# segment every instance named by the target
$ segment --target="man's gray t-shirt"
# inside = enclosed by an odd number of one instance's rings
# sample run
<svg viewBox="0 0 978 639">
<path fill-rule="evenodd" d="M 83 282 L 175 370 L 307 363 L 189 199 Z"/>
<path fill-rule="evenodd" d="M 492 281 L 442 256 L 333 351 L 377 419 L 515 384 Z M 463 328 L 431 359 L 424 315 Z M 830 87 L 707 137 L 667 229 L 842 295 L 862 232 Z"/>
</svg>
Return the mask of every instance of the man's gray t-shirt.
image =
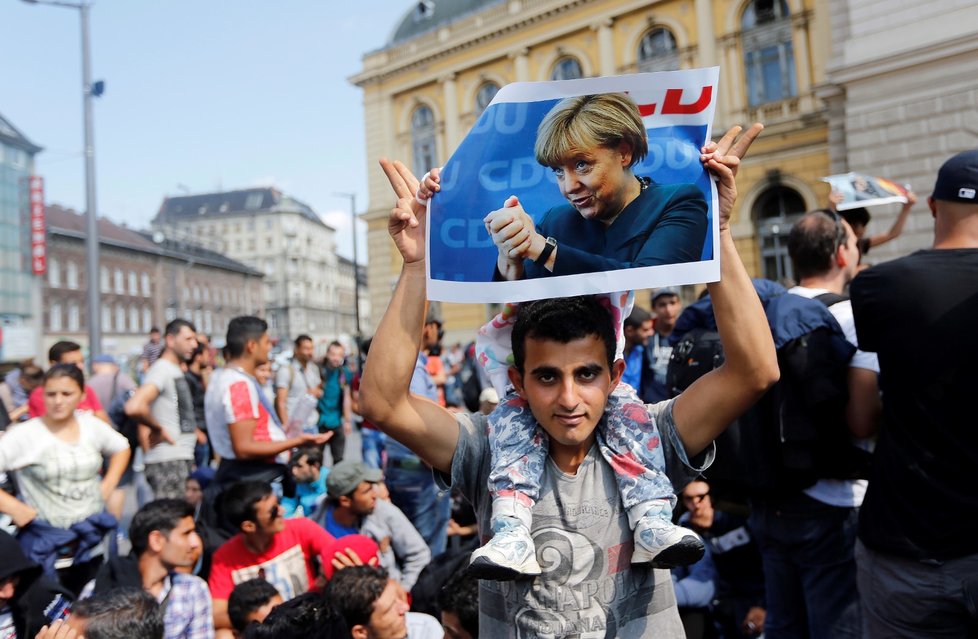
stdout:
<svg viewBox="0 0 978 639">
<path fill-rule="evenodd" d="M 484 580 L 480 582 L 480 637 L 506 637 L 571 636 L 585 638 L 616 637 L 684 637 L 669 571 L 631 567 L 633 540 L 613 472 L 594 445 L 574 476 L 565 474 L 548 458 L 541 484 L 541 496 L 533 510 L 532 534 L 543 574 L 532 580 L 501 582 Z M 489 539 L 491 502 L 486 485 L 491 462 L 487 438 L 487 418 L 482 415 L 459 414 L 460 436 L 453 460 L 451 482 L 473 504 L 479 521 L 480 538 Z M 673 399 L 647 407 L 660 432 L 668 477 L 677 492 L 713 462 L 713 446 L 690 462 L 687 458 L 672 417 Z M 442 484 L 448 483 L 444 475 L 436 474 Z"/>
<path fill-rule="evenodd" d="M 289 416 L 293 413 L 300 399 L 321 384 L 321 378 L 318 366 L 313 361 L 309 360 L 303 368 L 297 360 L 293 359 L 285 366 L 281 366 L 275 376 L 275 389 L 288 389 L 286 406 Z M 315 410 L 309 418 L 311 424 L 315 423 L 317 418 Z"/>
<path fill-rule="evenodd" d="M 193 407 L 193 401 L 189 385 L 181 368 L 164 358 L 157 360 L 146 373 L 144 384 L 155 386 L 160 393 L 150 407 L 154 418 L 175 441 L 175 445 L 163 442 L 159 443 L 146 452 L 144 460 L 148 464 L 175 461 L 186 461 L 193 460 L 196 441 L 195 427 L 196 423 Z"/>
</svg>

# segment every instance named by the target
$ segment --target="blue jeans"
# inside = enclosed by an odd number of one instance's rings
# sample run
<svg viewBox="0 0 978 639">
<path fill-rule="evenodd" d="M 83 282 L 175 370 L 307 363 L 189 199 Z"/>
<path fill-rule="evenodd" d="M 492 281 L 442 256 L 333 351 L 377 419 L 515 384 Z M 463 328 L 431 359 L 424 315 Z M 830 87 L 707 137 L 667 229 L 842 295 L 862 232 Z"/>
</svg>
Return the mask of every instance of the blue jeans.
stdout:
<svg viewBox="0 0 978 639">
<path fill-rule="evenodd" d="M 386 483 L 390 492 L 393 504 L 402 510 L 428 544 L 433 557 L 445 552 L 447 544 L 447 526 L 451 511 L 451 501 L 449 495 L 438 490 L 434 482 L 431 469 L 423 465 L 416 469 L 399 467 L 398 463 L 403 460 L 389 460 L 385 473 Z"/>
<path fill-rule="evenodd" d="M 831 639 L 842 637 L 861 637 L 860 608 L 856 584 L 856 568 L 854 556 L 858 515 L 858 508 L 843 508 L 826 505 L 799 492 L 794 496 L 776 501 L 752 502 L 749 522 L 760 550 L 766 583 L 767 615 L 765 622 L 765 638 L 770 639 L 792 638 Z"/>
<path fill-rule="evenodd" d="M 379 469 L 383 468 L 384 454 L 386 450 L 386 435 L 382 432 L 378 430 L 364 427 L 360 431 L 362 443 L 362 455 L 364 463 L 369 467 Z"/>
</svg>

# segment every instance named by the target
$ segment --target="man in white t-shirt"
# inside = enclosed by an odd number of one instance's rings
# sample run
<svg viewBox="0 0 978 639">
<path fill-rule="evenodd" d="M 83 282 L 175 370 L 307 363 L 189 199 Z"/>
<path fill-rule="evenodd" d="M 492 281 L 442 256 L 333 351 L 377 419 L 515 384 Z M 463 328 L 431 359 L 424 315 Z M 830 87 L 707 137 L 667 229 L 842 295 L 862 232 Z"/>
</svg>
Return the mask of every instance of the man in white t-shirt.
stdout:
<svg viewBox="0 0 978 639">
<path fill-rule="evenodd" d="M 861 626 L 854 554 L 858 513 L 867 485 L 864 479 L 847 480 L 822 478 L 811 486 L 778 499 L 752 502 L 751 526 L 758 542 L 764 564 L 767 596 L 766 632 L 772 636 L 808 636 L 812 637 L 861 636 Z M 792 227 L 788 240 L 788 248 L 800 285 L 790 289 L 788 293 L 822 301 L 839 323 L 847 340 L 857 349 L 849 362 L 847 377 L 848 397 L 845 418 L 855 446 L 868 447 L 868 438 L 875 433 L 881 412 L 878 384 L 879 367 L 876 355 L 858 350 L 851 302 L 841 294 L 857 272 L 859 252 L 855 235 L 847 223 L 832 211 L 814 211 L 804 216 Z"/>
<path fill-rule="evenodd" d="M 192 358 L 197 346 L 196 329 L 189 321 L 175 318 L 165 327 L 165 350 L 147 371 L 142 385 L 126 403 L 126 414 L 140 422 L 140 440 L 145 453 L 145 475 L 157 499 L 166 498 L 177 499 L 183 497 L 185 480 L 191 472 L 196 442 L 196 422 L 191 391 L 183 369 Z"/>
<path fill-rule="evenodd" d="M 308 395 L 317 399 L 322 395 L 322 385 L 319 368 L 313 361 L 314 345 L 311 337 L 304 334 L 295 338 L 293 356 L 288 365 L 280 367 L 275 376 L 275 409 L 281 423 L 286 426 L 304 396 Z M 301 426 L 315 426 L 317 419 L 317 413 L 315 409 L 315 402 L 312 402 L 310 411 Z"/>
</svg>

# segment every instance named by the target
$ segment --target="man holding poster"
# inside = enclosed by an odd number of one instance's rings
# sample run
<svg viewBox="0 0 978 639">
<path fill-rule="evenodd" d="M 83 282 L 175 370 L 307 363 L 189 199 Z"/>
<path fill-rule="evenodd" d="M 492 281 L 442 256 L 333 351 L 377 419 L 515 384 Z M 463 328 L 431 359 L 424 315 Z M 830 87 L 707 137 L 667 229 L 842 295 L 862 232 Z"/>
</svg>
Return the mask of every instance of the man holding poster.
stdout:
<svg viewBox="0 0 978 639">
<path fill-rule="evenodd" d="M 544 570 L 537 578 L 504 584 L 480 582 L 481 633 L 483 637 L 561 635 L 636 637 L 683 636 L 668 572 L 631 566 L 631 530 L 617 494 L 613 469 L 596 453 L 594 429 L 603 416 L 608 397 L 621 378 L 621 361 L 609 367 L 601 341 L 593 335 L 563 343 L 537 334 L 524 340 L 526 374 L 519 373 L 519 385 L 534 416 L 550 437 L 549 461 L 543 475 L 544 494 L 534 509 L 534 537 Z M 439 480 L 460 489 L 478 510 L 481 535 L 487 536 L 489 499 L 485 488 L 489 462 L 485 416 L 454 415 L 437 405 L 409 394 L 410 379 L 420 343 L 426 303 L 425 210 L 414 198 L 419 183 L 402 164 L 381 161 L 399 200 L 388 227 L 404 262 L 401 277 L 372 344 L 371 354 L 386 365 L 366 368 L 361 388 L 362 413 L 392 437 L 404 443 L 438 471 Z M 719 178 L 718 210 L 721 282 L 709 285 L 727 360 L 722 366 L 706 374 L 678 398 L 647 408 L 659 426 L 669 479 L 678 490 L 712 462 L 712 440 L 736 417 L 761 396 L 778 377 L 775 349 L 763 310 L 735 248 L 728 224 L 736 193 L 734 175 L 741 159 L 762 127 L 756 125 L 735 144 L 739 128 L 704 148 L 699 160 Z"/>
</svg>

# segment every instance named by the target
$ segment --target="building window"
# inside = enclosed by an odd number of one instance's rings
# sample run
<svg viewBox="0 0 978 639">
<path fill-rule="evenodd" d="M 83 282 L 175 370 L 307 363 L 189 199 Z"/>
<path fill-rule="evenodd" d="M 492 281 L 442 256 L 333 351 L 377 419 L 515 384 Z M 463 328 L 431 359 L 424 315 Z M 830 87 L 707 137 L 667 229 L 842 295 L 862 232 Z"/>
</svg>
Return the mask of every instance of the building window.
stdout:
<svg viewBox="0 0 978 639">
<path fill-rule="evenodd" d="M 193 288 L 193 301 L 195 302 L 199 302 L 201 298 L 201 294 L 200 287 L 196 285 Z"/>
<path fill-rule="evenodd" d="M 100 269 L 100 290 L 102 293 L 106 293 L 110 292 L 111 288 L 110 283 L 110 277 L 108 268 L 103 265 Z"/>
<path fill-rule="evenodd" d="M 78 289 L 79 287 L 78 267 L 77 263 L 73 261 L 69 261 L 66 265 L 66 286 L 70 289 Z"/>
<path fill-rule="evenodd" d="M 52 303 L 49 308 L 49 326 L 51 331 L 61 331 L 63 326 L 62 308 L 60 303 Z"/>
<path fill-rule="evenodd" d="M 124 285 L 124 277 L 122 269 L 114 269 L 114 286 L 115 292 L 121 294 L 125 292 Z"/>
<path fill-rule="evenodd" d="M 115 317 L 116 331 L 120 333 L 126 333 L 126 314 L 125 309 L 123 305 L 120 304 L 116 306 L 115 313 Z"/>
<path fill-rule="evenodd" d="M 742 34 L 741 34 L 747 83 L 749 106 L 755 106 L 794 97 L 797 93 L 792 43 L 791 22 L 786 0 L 752 0 L 747 6 L 741 20 Z"/>
<path fill-rule="evenodd" d="M 254 192 L 249 194 L 248 195 L 244 206 L 245 210 L 253 210 L 260 209 L 262 204 L 263 198 L 263 192 Z"/>
<path fill-rule="evenodd" d="M 268 230 L 272 230 L 274 225 L 274 222 L 272 218 L 266 218 L 265 221 L 265 229 Z"/>
<path fill-rule="evenodd" d="M 580 63 L 575 57 L 567 56 L 558 60 L 555 64 L 551 73 L 551 80 L 563 80 L 578 79 L 583 77 L 583 71 Z"/>
<path fill-rule="evenodd" d="M 805 202 L 801 195 L 792 188 L 781 185 L 775 185 L 762 192 L 753 205 L 751 213 L 757 225 L 757 236 L 760 241 L 761 262 L 763 277 L 780 282 L 786 282 L 795 278 L 787 247 L 787 238 L 793 224 L 806 210 Z"/>
<path fill-rule="evenodd" d="M 475 105 L 475 112 L 476 116 L 481 115 L 501 88 L 495 82 L 486 82 L 481 85 L 476 94 Z"/>
<path fill-rule="evenodd" d="M 130 332 L 135 333 L 139 332 L 140 328 L 140 316 L 138 307 L 134 305 L 130 307 L 129 312 L 129 322 Z"/>
<path fill-rule="evenodd" d="M 80 312 L 79 305 L 75 302 L 70 302 L 68 305 L 68 309 L 67 330 L 70 332 L 78 332 L 80 329 Z"/>
<path fill-rule="evenodd" d="M 128 290 L 129 294 L 134 296 L 139 294 L 138 287 L 138 274 L 134 271 L 128 271 Z"/>
<path fill-rule="evenodd" d="M 638 55 L 638 71 L 643 72 L 671 71 L 680 69 L 679 58 L 675 38 L 669 30 L 661 27 L 656 27 L 646 33 L 639 44 Z"/>
<path fill-rule="evenodd" d="M 421 105 L 413 112 L 411 120 L 411 133 L 414 171 L 416 175 L 422 175 L 436 165 L 435 143 L 436 141 L 434 116 L 432 111 L 429 107 Z"/>
<path fill-rule="evenodd" d="M 152 311 L 147 307 L 142 308 L 142 333 L 148 334 L 152 327 Z"/>
<path fill-rule="evenodd" d="M 100 312 L 101 318 L 101 328 L 104 333 L 112 332 L 112 316 L 111 309 L 108 305 L 103 305 Z"/>
<path fill-rule="evenodd" d="M 47 266 L 48 272 L 48 283 L 51 288 L 60 288 L 61 284 L 60 269 L 60 264 L 57 259 L 49 257 Z"/>
<path fill-rule="evenodd" d="M 144 297 L 150 297 L 151 293 L 150 280 L 148 273 L 142 273 L 140 276 L 141 292 Z"/>
</svg>

